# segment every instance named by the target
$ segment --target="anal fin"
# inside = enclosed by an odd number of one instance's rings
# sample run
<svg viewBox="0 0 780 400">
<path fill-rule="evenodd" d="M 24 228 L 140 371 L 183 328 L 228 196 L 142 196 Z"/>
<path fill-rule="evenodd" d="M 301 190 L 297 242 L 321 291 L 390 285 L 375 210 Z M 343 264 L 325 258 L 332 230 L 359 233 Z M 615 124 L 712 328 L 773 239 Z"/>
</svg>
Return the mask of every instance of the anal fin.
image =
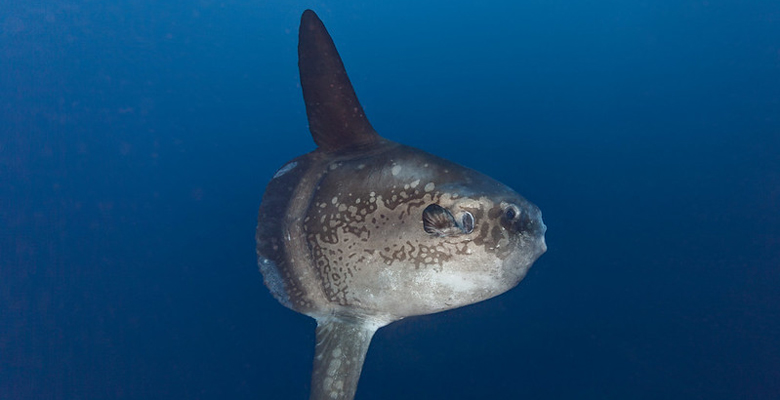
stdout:
<svg viewBox="0 0 780 400">
<path fill-rule="evenodd" d="M 364 360 L 372 338 L 377 329 L 384 324 L 378 324 L 372 321 L 355 317 L 330 315 L 317 320 L 315 353 L 310 400 L 352 400 L 355 395 Z"/>
</svg>

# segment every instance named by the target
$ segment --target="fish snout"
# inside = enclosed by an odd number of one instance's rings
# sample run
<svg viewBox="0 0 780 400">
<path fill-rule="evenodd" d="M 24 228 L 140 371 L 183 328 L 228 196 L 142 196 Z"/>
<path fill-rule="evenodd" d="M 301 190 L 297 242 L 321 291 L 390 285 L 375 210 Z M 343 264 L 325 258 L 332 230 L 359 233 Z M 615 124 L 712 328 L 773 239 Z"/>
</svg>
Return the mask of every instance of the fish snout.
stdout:
<svg viewBox="0 0 780 400">
<path fill-rule="evenodd" d="M 539 255 L 543 254 L 547 249 L 545 235 L 547 228 L 543 221 L 541 214 L 541 212 L 537 207 L 538 215 L 537 226 L 539 227 L 536 232 L 537 236 L 536 235 L 539 251 L 540 249 Z"/>
<path fill-rule="evenodd" d="M 547 228 L 542 221 L 541 212 L 538 207 L 528 202 L 509 203 L 505 206 L 502 218 L 502 223 L 511 230 L 516 233 L 521 233 L 530 236 L 543 236 Z"/>
<path fill-rule="evenodd" d="M 547 228 L 543 221 L 540 209 L 528 201 L 509 204 L 505 207 L 502 219 L 502 224 L 511 231 L 516 234 L 520 235 L 530 242 L 534 243 L 539 255 L 546 251 L 545 234 Z"/>
</svg>

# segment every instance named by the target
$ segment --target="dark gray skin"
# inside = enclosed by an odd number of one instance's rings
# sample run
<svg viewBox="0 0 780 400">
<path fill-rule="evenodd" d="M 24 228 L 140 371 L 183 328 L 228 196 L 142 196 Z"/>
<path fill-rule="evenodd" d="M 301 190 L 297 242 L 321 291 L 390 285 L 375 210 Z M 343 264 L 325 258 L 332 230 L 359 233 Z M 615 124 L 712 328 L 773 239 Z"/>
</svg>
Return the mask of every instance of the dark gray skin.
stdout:
<svg viewBox="0 0 780 400">
<path fill-rule="evenodd" d="M 408 316 L 429 314 L 478 302 L 498 295 L 517 285 L 533 263 L 546 249 L 544 238 L 545 229 L 539 209 L 506 186 L 482 174 L 424 152 L 379 137 L 366 119 L 327 31 L 314 13 L 308 10 L 302 16 L 299 49 L 301 79 L 312 135 L 319 148 L 284 165 L 268 185 L 260 207 L 256 238 L 260 269 L 270 290 L 281 304 L 318 320 L 311 399 L 353 399 L 370 339 L 378 328 Z"/>
</svg>

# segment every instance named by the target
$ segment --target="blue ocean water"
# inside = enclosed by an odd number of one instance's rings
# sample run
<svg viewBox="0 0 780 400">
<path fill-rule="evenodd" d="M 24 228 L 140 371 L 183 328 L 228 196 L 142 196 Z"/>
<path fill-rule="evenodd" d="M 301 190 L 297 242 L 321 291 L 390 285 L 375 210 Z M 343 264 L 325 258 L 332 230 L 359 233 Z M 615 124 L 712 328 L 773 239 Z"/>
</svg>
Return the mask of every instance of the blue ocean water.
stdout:
<svg viewBox="0 0 780 400">
<path fill-rule="evenodd" d="M 313 149 L 298 81 L 296 50 L 299 16 L 308 7 L 318 12 L 334 39 L 368 116 L 381 135 L 480 170 L 510 185 L 543 210 L 549 248 L 518 287 L 495 299 L 446 313 L 404 320 L 381 329 L 373 339 L 358 390 L 357 399 L 780 399 L 780 1 L 760 0 L 511 2 L 443 1 L 346 2 L 324 1 L 39 1 L 0 3 L 0 399 L 307 399 L 314 338 L 314 321 L 281 307 L 269 294 L 256 267 L 254 236 L 257 210 L 266 183 L 285 161 Z"/>
</svg>

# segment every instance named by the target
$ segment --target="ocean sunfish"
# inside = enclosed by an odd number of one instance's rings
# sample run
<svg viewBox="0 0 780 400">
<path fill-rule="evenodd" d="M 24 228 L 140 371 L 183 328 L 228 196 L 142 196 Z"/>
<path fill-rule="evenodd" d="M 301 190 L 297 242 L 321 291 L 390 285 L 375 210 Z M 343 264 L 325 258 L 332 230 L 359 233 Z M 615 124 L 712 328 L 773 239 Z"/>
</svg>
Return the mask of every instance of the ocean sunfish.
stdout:
<svg viewBox="0 0 780 400">
<path fill-rule="evenodd" d="M 434 313 L 475 303 L 498 295 L 517 285 L 537 258 L 546 251 L 544 224 L 539 209 L 508 187 L 483 174 L 422 151 L 390 141 L 378 135 L 369 122 L 357 98 L 332 39 L 315 13 L 306 9 L 301 18 L 298 49 L 300 77 L 310 130 L 317 149 L 283 165 L 268 184 L 260 205 L 256 237 L 259 268 L 270 291 L 284 306 L 317 319 L 316 342 L 310 400 L 353 400 L 367 350 L 375 330 L 405 317 Z"/>
</svg>

